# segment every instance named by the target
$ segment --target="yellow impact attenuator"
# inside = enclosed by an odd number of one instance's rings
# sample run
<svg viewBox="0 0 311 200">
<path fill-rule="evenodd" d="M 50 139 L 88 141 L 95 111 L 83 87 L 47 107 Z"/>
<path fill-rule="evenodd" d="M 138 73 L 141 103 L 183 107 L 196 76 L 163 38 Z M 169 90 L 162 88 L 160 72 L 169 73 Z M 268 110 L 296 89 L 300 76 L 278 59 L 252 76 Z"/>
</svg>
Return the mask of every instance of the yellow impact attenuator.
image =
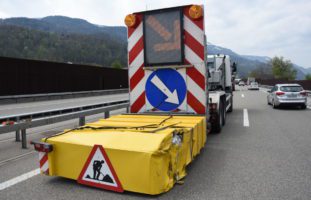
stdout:
<svg viewBox="0 0 311 200">
<path fill-rule="evenodd" d="M 124 114 L 100 120 L 96 122 L 87 124 L 74 130 L 69 130 L 57 135 L 41 140 L 53 145 L 53 151 L 48 154 L 48 160 L 50 168 L 49 175 L 63 177 L 77 180 L 95 144 L 96 145 L 101 145 L 104 149 L 119 180 L 124 190 L 129 191 L 155 195 L 171 190 L 172 186 L 186 176 L 186 167 L 203 148 L 206 141 L 206 120 L 204 116 L 192 116 L 144 115 Z"/>
</svg>

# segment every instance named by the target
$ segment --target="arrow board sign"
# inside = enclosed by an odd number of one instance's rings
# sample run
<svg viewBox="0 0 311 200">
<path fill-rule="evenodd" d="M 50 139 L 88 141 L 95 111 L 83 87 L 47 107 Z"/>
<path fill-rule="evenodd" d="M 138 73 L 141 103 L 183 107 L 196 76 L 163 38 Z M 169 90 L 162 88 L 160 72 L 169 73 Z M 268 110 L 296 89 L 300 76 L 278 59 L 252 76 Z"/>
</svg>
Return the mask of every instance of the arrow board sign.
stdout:
<svg viewBox="0 0 311 200">
<path fill-rule="evenodd" d="M 173 111 L 177 109 L 181 105 L 185 99 L 186 95 L 186 84 L 184 79 L 179 72 L 173 69 L 160 69 L 151 73 L 146 82 L 146 96 L 151 105 L 156 109 L 163 111 Z"/>
<path fill-rule="evenodd" d="M 92 150 L 80 174 L 78 179 L 78 183 L 94 187 L 110 190 L 118 192 L 123 192 L 123 189 L 120 182 L 106 153 L 104 149 L 101 145 L 95 145 Z"/>
<path fill-rule="evenodd" d="M 158 65 L 177 64 L 183 64 L 183 48 L 182 50 L 183 43 L 183 39 L 182 35 L 183 27 L 182 29 L 183 21 L 182 19 L 183 15 L 181 10 L 181 8 L 174 9 L 156 12 L 149 12 L 145 13 L 144 20 L 144 45 L 145 64 L 148 66 Z"/>
</svg>

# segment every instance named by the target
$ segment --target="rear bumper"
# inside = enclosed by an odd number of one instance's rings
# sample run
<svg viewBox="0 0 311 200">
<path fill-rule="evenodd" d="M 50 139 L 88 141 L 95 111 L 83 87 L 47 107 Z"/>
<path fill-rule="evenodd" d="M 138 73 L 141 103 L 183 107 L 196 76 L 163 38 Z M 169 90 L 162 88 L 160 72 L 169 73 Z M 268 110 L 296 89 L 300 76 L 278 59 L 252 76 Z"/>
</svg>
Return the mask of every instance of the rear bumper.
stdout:
<svg viewBox="0 0 311 200">
<path fill-rule="evenodd" d="M 307 99 L 295 100 L 289 100 L 281 99 L 277 99 L 275 103 L 277 104 L 275 105 L 294 105 L 292 106 L 297 105 L 307 105 Z"/>
</svg>

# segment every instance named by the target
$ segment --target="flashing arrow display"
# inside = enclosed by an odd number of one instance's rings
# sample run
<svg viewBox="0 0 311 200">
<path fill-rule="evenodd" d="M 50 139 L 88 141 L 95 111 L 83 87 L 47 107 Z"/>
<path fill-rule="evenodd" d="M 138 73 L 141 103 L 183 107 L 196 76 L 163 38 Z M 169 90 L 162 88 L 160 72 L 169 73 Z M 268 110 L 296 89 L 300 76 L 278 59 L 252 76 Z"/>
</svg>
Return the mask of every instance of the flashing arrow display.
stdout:
<svg viewBox="0 0 311 200">
<path fill-rule="evenodd" d="M 158 33 L 165 41 L 169 41 L 172 37 L 173 35 L 173 41 L 171 42 L 167 42 L 155 44 L 153 46 L 153 50 L 156 51 L 167 51 L 178 50 L 181 48 L 180 33 L 180 22 L 179 20 L 175 20 L 174 23 L 174 29 L 173 33 L 175 34 L 170 33 L 166 28 L 162 26 L 158 20 L 154 17 L 153 16 L 149 16 L 146 21 L 154 31 Z"/>
<path fill-rule="evenodd" d="M 185 99 L 186 95 L 186 84 L 184 79 L 177 70 L 170 69 L 160 69 L 153 72 L 149 77 L 146 82 L 146 96 L 151 105 L 155 108 L 162 111 L 172 111 L 177 109 L 182 103 Z"/>
<path fill-rule="evenodd" d="M 144 19 L 144 32 L 145 46 L 144 48 L 145 52 L 146 64 L 149 65 L 175 64 L 183 62 L 182 55 L 183 55 L 182 48 L 182 39 L 181 34 L 182 30 L 182 15 L 181 10 L 175 9 L 162 12 L 154 12 L 146 13 Z"/>
</svg>

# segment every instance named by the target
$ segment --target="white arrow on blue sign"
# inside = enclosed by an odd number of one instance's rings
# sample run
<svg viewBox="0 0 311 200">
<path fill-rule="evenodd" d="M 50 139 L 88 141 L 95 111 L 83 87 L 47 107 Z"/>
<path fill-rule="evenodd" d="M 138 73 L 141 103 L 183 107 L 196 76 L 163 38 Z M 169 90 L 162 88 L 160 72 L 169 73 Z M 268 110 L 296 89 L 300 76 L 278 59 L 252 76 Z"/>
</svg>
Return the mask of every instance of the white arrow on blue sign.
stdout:
<svg viewBox="0 0 311 200">
<path fill-rule="evenodd" d="M 186 84 L 184 78 L 176 70 L 170 69 L 160 69 L 153 72 L 149 77 L 146 82 L 146 95 L 148 100 L 153 107 L 159 110 L 164 111 L 172 111 L 178 108 L 184 100 L 186 96 Z"/>
</svg>

